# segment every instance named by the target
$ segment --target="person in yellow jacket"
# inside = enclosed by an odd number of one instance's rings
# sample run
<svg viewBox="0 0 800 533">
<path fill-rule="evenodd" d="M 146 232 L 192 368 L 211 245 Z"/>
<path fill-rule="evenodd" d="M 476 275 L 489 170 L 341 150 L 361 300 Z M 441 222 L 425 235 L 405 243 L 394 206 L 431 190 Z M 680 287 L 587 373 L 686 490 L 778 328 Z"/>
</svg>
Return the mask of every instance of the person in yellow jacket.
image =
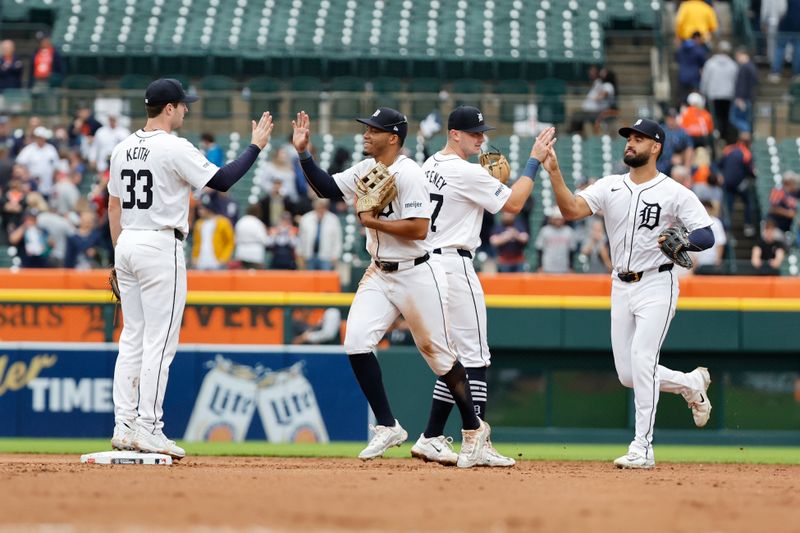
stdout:
<svg viewBox="0 0 800 533">
<path fill-rule="evenodd" d="M 710 42 L 713 33 L 717 31 L 718 25 L 717 17 L 713 7 L 703 0 L 684 0 L 680 5 L 677 11 L 675 19 L 675 34 L 677 42 L 682 42 L 691 38 L 695 32 L 699 32 L 703 37 L 706 42 Z"/>
<path fill-rule="evenodd" d="M 192 263 L 195 268 L 206 270 L 223 269 L 233 254 L 235 241 L 233 226 L 227 218 L 212 211 L 208 206 L 201 202 L 198 206 L 198 220 L 194 223 L 193 236 Z"/>
</svg>

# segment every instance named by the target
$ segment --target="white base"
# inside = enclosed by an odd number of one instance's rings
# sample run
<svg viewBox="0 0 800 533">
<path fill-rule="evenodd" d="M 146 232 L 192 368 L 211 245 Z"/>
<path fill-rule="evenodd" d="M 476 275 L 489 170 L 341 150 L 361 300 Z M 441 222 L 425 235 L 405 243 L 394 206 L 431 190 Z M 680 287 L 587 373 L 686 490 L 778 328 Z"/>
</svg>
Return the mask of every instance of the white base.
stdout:
<svg viewBox="0 0 800 533">
<path fill-rule="evenodd" d="M 131 451 L 107 451 L 81 455 L 81 463 L 96 464 L 112 464 L 135 465 L 139 464 L 152 465 L 171 465 L 173 461 L 172 457 L 164 454 L 152 453 L 143 453 Z"/>
</svg>

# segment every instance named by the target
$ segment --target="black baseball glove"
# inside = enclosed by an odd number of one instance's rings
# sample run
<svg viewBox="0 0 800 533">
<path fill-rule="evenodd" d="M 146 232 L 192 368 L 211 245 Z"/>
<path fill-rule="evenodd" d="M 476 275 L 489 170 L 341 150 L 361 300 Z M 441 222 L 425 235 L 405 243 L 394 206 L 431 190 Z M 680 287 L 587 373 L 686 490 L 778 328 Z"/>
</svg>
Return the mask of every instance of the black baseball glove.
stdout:
<svg viewBox="0 0 800 533">
<path fill-rule="evenodd" d="M 663 254 L 675 263 L 684 268 L 691 269 L 693 265 L 692 260 L 688 253 L 690 244 L 688 240 L 688 232 L 686 228 L 681 226 L 670 227 L 662 231 L 659 236 L 659 246 Z"/>
</svg>

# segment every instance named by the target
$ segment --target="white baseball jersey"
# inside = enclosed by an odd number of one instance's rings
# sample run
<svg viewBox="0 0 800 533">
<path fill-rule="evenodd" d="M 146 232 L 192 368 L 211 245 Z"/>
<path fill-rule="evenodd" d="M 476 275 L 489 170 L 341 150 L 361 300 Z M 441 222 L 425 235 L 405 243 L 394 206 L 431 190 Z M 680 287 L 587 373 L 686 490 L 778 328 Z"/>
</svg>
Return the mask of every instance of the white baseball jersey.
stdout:
<svg viewBox="0 0 800 533">
<path fill-rule="evenodd" d="M 665 257 L 659 249 L 657 240 L 661 231 L 680 222 L 691 232 L 700 228 L 710 226 L 712 221 L 694 192 L 660 172 L 656 178 L 639 185 L 632 182 L 628 174 L 606 176 L 577 194 L 586 200 L 593 213 L 602 214 L 609 239 L 612 264 L 616 272 L 634 272 L 651 270 L 665 264 Z"/>
<path fill-rule="evenodd" d="M 511 194 L 511 189 L 490 175 L 481 165 L 472 163 L 454 154 L 444 154 L 437 152 L 423 164 L 422 169 L 425 175 L 432 208 L 431 223 L 426 245 L 431 249 L 453 247 L 474 251 L 480 244 L 480 233 L 484 209 L 495 215 L 502 208 Z"/>
<path fill-rule="evenodd" d="M 392 220 L 415 218 L 431 219 L 431 209 L 422 171 L 417 163 L 402 154 L 388 168 L 391 173 L 396 175 L 397 197 L 379 216 Z M 407 261 L 424 255 L 427 250 L 424 240 L 414 240 L 404 239 L 368 228 L 366 242 L 368 252 L 374 259 L 382 261 Z M 347 203 L 353 204 L 357 189 L 357 180 L 376 165 L 374 158 L 367 158 L 348 169 L 333 176 Z"/>
<path fill-rule="evenodd" d="M 109 194 L 121 199 L 121 228 L 139 230 L 179 229 L 186 236 L 189 230 L 188 223 L 189 198 L 192 187 L 203 188 L 219 168 L 208 161 L 200 151 L 185 139 L 160 131 L 147 132 L 139 129 L 114 148 L 111 159 L 110 177 L 108 185 Z"/>
</svg>

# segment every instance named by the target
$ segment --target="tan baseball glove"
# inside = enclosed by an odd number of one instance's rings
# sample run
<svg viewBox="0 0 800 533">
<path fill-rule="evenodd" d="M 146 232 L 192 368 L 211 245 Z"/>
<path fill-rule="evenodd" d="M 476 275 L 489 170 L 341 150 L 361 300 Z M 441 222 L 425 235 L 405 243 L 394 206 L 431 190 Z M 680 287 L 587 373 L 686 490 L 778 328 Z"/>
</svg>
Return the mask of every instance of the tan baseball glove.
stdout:
<svg viewBox="0 0 800 533">
<path fill-rule="evenodd" d="M 479 159 L 480 164 L 495 178 L 503 184 L 507 183 L 510 177 L 510 166 L 504 155 L 498 150 L 492 147 L 491 151 L 483 152 L 480 154 Z"/>
<path fill-rule="evenodd" d="M 113 297 L 116 302 L 121 302 L 121 296 L 116 271 L 113 267 L 109 275 L 109 279 L 108 279 L 110 287 Z"/>
<path fill-rule="evenodd" d="M 397 195 L 396 180 L 395 176 L 391 174 L 386 166 L 381 163 L 377 163 L 373 168 L 357 180 L 357 186 L 358 190 L 356 206 L 357 213 L 371 211 L 376 214 L 380 212 L 395 199 Z"/>
</svg>

